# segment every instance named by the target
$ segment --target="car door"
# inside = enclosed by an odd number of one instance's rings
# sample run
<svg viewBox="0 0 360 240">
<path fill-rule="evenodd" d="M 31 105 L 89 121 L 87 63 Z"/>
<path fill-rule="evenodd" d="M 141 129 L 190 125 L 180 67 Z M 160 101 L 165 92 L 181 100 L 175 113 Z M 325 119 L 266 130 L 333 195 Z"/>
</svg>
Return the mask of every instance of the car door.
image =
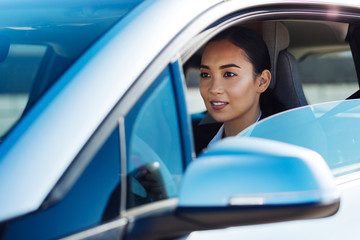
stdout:
<svg viewBox="0 0 360 240">
<path fill-rule="evenodd" d="M 11 221 L 7 224 L 4 239 L 21 239 L 25 238 L 44 239 L 64 237 L 68 239 L 91 238 L 113 239 L 122 237 L 127 224 L 133 224 L 132 219 L 137 218 L 135 213 L 129 218 L 128 210 L 143 206 L 147 208 L 157 201 L 176 198 L 182 174 L 188 161 L 191 161 L 191 139 L 189 134 L 183 134 L 182 130 L 189 131 L 189 120 L 185 108 L 184 92 L 182 82 L 176 83 L 175 79 L 180 78 L 179 64 L 176 62 L 168 65 L 156 78 L 151 80 L 144 78 L 138 82 L 112 112 L 108 118 L 99 128 L 56 186 L 50 193 L 40 209 L 24 217 Z M 149 84 L 144 88 L 139 87 Z"/>
<path fill-rule="evenodd" d="M 39 209 L 33 212 L 21 217 L 13 219 L 3 224 L 4 228 L 2 239 L 40 239 L 59 238 L 84 229 L 105 224 L 118 218 L 119 212 L 120 194 L 118 186 L 121 184 L 120 173 L 120 149 L 119 128 L 113 125 L 110 129 L 106 123 L 86 146 L 50 193 Z M 118 226 L 115 235 L 120 236 L 122 232 L 123 221 L 115 221 Z M 92 235 L 99 234 L 96 230 Z M 112 236 L 115 233 L 110 231 Z M 105 240 L 107 235 L 105 230 Z M 104 235 L 103 230 L 100 234 Z"/>
</svg>

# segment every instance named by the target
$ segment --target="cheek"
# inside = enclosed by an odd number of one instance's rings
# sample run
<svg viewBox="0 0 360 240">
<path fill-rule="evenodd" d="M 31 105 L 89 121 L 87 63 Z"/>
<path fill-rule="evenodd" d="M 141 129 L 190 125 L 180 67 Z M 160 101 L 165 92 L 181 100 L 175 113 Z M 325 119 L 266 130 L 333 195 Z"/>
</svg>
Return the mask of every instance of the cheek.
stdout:
<svg viewBox="0 0 360 240">
<path fill-rule="evenodd" d="M 242 99 L 247 98 L 254 93 L 255 93 L 255 83 L 254 79 L 248 78 L 246 79 L 242 79 L 232 84 L 229 84 L 227 87 L 228 91 L 232 98 L 237 99 Z"/>
</svg>

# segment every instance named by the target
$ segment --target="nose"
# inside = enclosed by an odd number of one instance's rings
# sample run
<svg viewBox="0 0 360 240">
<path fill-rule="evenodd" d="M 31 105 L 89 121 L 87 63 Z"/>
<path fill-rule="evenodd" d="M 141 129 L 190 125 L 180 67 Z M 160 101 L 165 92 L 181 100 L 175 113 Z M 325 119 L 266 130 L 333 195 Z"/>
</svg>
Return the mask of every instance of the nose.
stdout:
<svg viewBox="0 0 360 240">
<path fill-rule="evenodd" d="M 224 90 L 221 79 L 218 77 L 214 77 L 211 82 L 210 89 L 209 87 L 209 92 L 212 94 L 219 94 L 224 92 Z"/>
</svg>

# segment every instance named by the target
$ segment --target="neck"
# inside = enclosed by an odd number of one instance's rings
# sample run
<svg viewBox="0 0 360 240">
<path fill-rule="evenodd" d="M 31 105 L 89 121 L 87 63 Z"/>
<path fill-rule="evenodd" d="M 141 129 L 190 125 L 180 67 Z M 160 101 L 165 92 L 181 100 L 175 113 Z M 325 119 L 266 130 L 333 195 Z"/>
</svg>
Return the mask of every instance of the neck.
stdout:
<svg viewBox="0 0 360 240">
<path fill-rule="evenodd" d="M 224 122 L 224 137 L 233 136 L 235 136 L 240 133 L 240 132 L 254 123 L 259 119 L 261 112 L 260 107 L 258 107 L 253 111 L 249 112 L 247 115 L 240 118 L 232 121 Z"/>
</svg>

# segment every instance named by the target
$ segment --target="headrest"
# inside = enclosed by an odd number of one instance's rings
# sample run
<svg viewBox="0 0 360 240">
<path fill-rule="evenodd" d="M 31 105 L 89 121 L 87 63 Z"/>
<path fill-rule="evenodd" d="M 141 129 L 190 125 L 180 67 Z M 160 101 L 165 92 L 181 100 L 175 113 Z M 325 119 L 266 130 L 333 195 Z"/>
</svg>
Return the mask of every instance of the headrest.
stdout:
<svg viewBox="0 0 360 240">
<path fill-rule="evenodd" d="M 267 45 L 269 51 L 272 68 L 271 70 L 272 76 L 271 82 L 269 87 L 270 89 L 274 89 L 276 83 L 276 79 L 277 59 L 280 51 L 281 51 L 287 48 L 288 48 L 290 42 L 289 33 L 286 27 L 283 23 L 273 21 L 275 22 L 264 22 L 263 27 L 263 38 Z"/>
<path fill-rule="evenodd" d="M 4 36 L 0 36 L 0 62 L 4 61 L 6 58 L 8 54 L 10 46 L 10 42 L 9 38 L 8 38 Z"/>
</svg>

